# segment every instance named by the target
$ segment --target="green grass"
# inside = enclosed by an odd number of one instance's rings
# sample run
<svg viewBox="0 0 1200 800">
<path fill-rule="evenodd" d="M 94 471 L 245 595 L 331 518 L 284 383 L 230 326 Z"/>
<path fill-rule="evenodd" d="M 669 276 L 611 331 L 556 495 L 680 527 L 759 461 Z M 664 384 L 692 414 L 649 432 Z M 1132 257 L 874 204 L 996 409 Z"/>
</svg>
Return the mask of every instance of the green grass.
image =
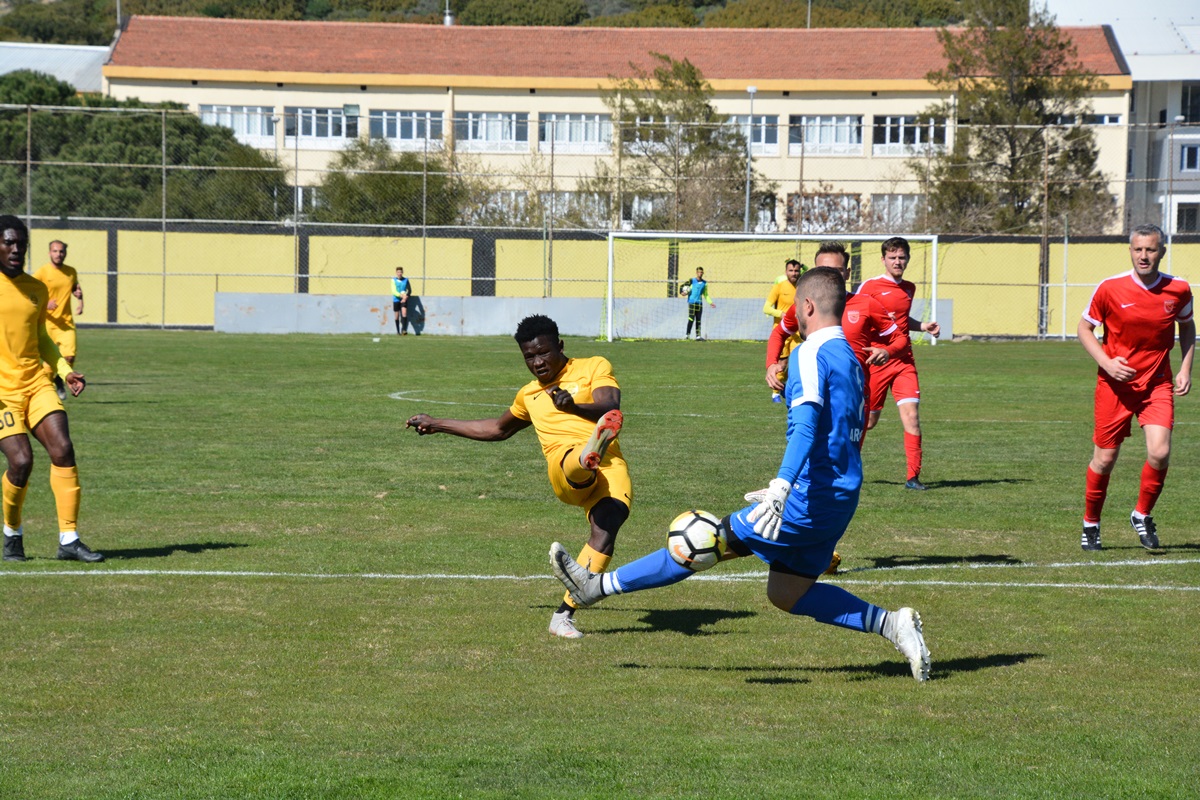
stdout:
<svg viewBox="0 0 1200 800">
<path fill-rule="evenodd" d="M 512 339 L 229 336 L 209 333 L 84 330 L 80 361 L 90 388 L 68 407 L 85 492 L 80 534 L 109 559 L 97 567 L 58 562 L 45 454 L 39 449 L 25 515 L 28 563 L 0 565 L 4 620 L 0 658 L 0 798 L 819 797 L 1190 797 L 1200 784 L 1199 697 L 1200 435 L 1195 397 L 1179 402 L 1174 464 L 1156 514 L 1166 551 L 1145 553 L 1127 526 L 1144 448 L 1131 438 L 1112 482 L 1101 554 L 1082 554 L 1078 545 L 1094 368 L 1076 343 L 965 343 L 920 348 L 928 493 L 904 492 L 901 434 L 893 407 L 865 442 L 866 481 L 858 514 L 841 546 L 844 586 L 879 605 L 920 608 L 934 660 L 933 681 L 919 686 L 887 642 L 781 614 L 765 601 L 762 565 L 740 560 L 672 588 L 614 599 L 579 616 L 588 636 L 577 643 L 553 640 L 544 629 L 559 596 L 544 555 L 555 538 L 577 550 L 586 534 L 582 512 L 554 501 L 533 432 L 496 445 L 417 435 L 402 426 L 412 413 L 479 418 L 499 415 L 528 376 Z M 618 543 L 617 564 L 661 546 L 667 521 L 689 506 L 726 514 L 773 476 L 783 449 L 782 412 L 761 382 L 761 344 L 568 341 L 567 355 L 604 354 L 615 364 L 627 418 L 621 441 L 634 477 L 635 507 Z"/>
</svg>

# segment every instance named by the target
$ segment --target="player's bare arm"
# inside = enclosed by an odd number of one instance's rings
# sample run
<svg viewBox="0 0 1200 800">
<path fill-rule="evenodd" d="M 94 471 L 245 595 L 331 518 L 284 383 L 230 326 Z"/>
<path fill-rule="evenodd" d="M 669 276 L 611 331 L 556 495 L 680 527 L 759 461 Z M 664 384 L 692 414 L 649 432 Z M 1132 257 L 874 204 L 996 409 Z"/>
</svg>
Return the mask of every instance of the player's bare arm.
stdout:
<svg viewBox="0 0 1200 800">
<path fill-rule="evenodd" d="M 78 397 L 86 387 L 86 380 L 82 374 L 73 371 L 66 376 L 64 381 L 74 397 Z"/>
<path fill-rule="evenodd" d="M 1196 331 L 1196 327 L 1194 319 L 1184 323 L 1179 323 L 1179 338 L 1181 353 L 1181 365 L 1175 377 L 1174 388 L 1174 394 L 1178 396 L 1187 395 L 1190 391 Z"/>
<path fill-rule="evenodd" d="M 1128 382 L 1135 376 L 1136 372 L 1133 368 L 1128 366 L 1124 357 L 1109 358 L 1099 340 L 1094 333 L 1095 325 L 1085 318 L 1080 320 L 1077 330 L 1077 335 L 1086 352 L 1093 358 L 1101 369 L 1114 379 L 1120 382 Z"/>
<path fill-rule="evenodd" d="M 591 421 L 598 421 L 606 412 L 620 409 L 620 390 L 614 387 L 598 387 L 593 392 L 594 403 L 576 403 L 570 393 L 558 387 L 551 387 L 546 390 L 558 410 L 577 415 Z"/>
<path fill-rule="evenodd" d="M 82 288 L 79 284 L 76 284 L 71 292 L 73 296 L 78 299 L 78 305 L 75 313 L 80 316 L 83 312 L 84 304 Z"/>
<path fill-rule="evenodd" d="M 479 441 L 503 441 L 532 424 L 529 421 L 518 419 L 507 410 L 499 418 L 479 420 L 465 420 L 433 418 L 426 414 L 416 414 L 406 422 L 406 427 L 415 429 L 420 436 L 436 433 L 444 433 Z"/>
<path fill-rule="evenodd" d="M 786 386 L 779 376 L 784 370 L 786 362 L 781 360 L 770 365 L 766 371 L 766 381 L 772 390 L 782 392 Z"/>
</svg>

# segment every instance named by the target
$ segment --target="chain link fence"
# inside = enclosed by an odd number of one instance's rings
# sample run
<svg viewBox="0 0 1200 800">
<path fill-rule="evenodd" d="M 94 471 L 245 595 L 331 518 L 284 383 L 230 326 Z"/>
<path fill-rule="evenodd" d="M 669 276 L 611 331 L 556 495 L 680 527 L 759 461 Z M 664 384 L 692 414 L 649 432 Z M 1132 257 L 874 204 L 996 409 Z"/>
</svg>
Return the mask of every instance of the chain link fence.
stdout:
<svg viewBox="0 0 1200 800">
<path fill-rule="evenodd" d="M 33 235 L 31 272 L 51 239 L 65 240 L 89 302 L 84 324 L 212 327 L 215 295 L 224 292 L 387 296 L 395 266 L 404 266 L 417 294 L 430 297 L 605 298 L 608 284 L 608 234 L 613 231 L 758 232 L 765 241 L 782 232 L 846 238 L 878 234 L 937 234 L 941 243 L 938 261 L 912 271 L 923 289 L 936 280 L 939 300 L 951 301 L 956 335 L 1069 337 L 1096 281 L 1129 268 L 1125 228 L 1162 215 L 1163 196 L 1179 230 L 1196 231 L 1200 192 L 1200 129 L 1187 126 L 1129 128 L 1103 120 L 1093 126 L 1102 153 L 1137 151 L 1166 178 L 1138 181 L 1103 170 L 1099 203 L 1080 203 L 1080 183 L 1059 178 L 1051 167 L 1068 155 L 1069 123 L 1056 127 L 1031 170 L 999 187 L 984 164 L 967 164 L 940 175 L 935 157 L 945 149 L 946 130 L 931 123 L 801 118 L 784 125 L 749 116 L 709 128 L 643 121 L 619 127 L 601 115 L 462 115 L 443 130 L 441 117 L 418 113 L 354 117 L 338 109 L 256 109 L 207 106 L 199 116 L 181 109 L 73 108 L 0 105 L 0 210 L 27 218 Z M 1018 230 L 970 236 L 936 228 L 935 203 L 987 192 L 1029 203 L 1028 224 Z M 740 258 L 730 258 L 728 272 L 711 271 L 715 293 L 726 298 L 766 298 L 771 282 L 738 275 Z M 1164 269 L 1200 281 L 1200 237 L 1176 234 Z M 866 278 L 877 273 L 876 256 L 865 247 L 856 270 Z M 805 244 L 793 254 L 809 264 L 816 244 Z M 783 272 L 782 259 L 764 272 Z"/>
</svg>

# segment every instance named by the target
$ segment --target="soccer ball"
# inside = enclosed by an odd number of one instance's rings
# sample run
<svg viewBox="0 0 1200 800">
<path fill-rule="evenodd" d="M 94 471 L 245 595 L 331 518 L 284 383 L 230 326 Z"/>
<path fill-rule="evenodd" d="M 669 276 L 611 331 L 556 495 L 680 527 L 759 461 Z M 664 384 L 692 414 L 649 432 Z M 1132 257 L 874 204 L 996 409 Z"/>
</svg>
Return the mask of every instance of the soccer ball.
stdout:
<svg viewBox="0 0 1200 800">
<path fill-rule="evenodd" d="M 706 570 L 720 561 L 726 550 L 727 543 L 724 530 L 719 519 L 711 513 L 700 510 L 689 510 L 676 517 L 669 526 L 667 538 L 667 549 L 673 559 L 679 564 L 695 572 Z"/>
</svg>

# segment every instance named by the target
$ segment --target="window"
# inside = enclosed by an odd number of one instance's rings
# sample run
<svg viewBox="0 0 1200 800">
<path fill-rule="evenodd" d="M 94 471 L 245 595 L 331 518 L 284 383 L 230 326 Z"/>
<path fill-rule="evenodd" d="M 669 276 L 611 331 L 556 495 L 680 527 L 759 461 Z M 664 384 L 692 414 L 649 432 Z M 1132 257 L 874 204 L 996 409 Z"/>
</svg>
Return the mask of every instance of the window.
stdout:
<svg viewBox="0 0 1200 800">
<path fill-rule="evenodd" d="M 478 152 L 519 152 L 528 149 L 528 113 L 487 112 L 456 112 L 454 119 L 454 131 L 457 147 L 465 151 Z"/>
<path fill-rule="evenodd" d="M 1181 203 L 1177 205 L 1176 233 L 1196 233 L 1200 232 L 1200 204 L 1194 203 Z"/>
<path fill-rule="evenodd" d="M 916 194 L 873 194 L 871 198 L 871 221 L 876 228 L 891 231 L 909 231 L 918 229 L 918 222 L 925 203 L 925 196 Z"/>
<path fill-rule="evenodd" d="M 774 115 L 731 115 L 728 120 L 749 140 L 751 153 L 755 156 L 771 156 L 778 155 L 778 117 Z"/>
<path fill-rule="evenodd" d="M 570 221 L 589 228 L 607 228 L 610 222 L 610 211 L 611 195 L 602 193 L 560 191 L 552 193 L 544 192 L 539 194 L 540 203 L 547 214 L 552 214 L 554 219 Z"/>
<path fill-rule="evenodd" d="M 665 195 L 623 195 L 621 212 L 622 228 L 628 230 L 640 224 L 644 224 L 657 214 L 661 217 L 666 217 L 670 211 L 670 197 Z"/>
<path fill-rule="evenodd" d="M 1200 145 L 1185 145 L 1180 148 L 1180 170 L 1189 172 L 1196 171 L 1200 171 Z"/>
<path fill-rule="evenodd" d="M 257 146 L 269 145 L 273 143 L 275 135 L 275 126 L 274 109 L 270 107 L 254 106 L 200 105 L 200 117 L 202 123 L 230 128 L 239 142 Z"/>
<path fill-rule="evenodd" d="M 872 153 L 879 156 L 908 155 L 931 148 L 942 149 L 946 143 L 946 127 L 944 119 L 928 119 L 922 120 L 915 116 L 887 116 L 875 118 Z"/>
<path fill-rule="evenodd" d="M 622 132 L 622 141 L 627 144 L 643 150 L 654 144 L 666 144 L 672 137 L 679 138 L 681 131 L 670 116 L 660 119 L 649 117 L 639 117 L 631 124 L 625 123 Z"/>
<path fill-rule="evenodd" d="M 607 114 L 570 114 L 542 113 L 538 119 L 538 131 L 539 151 L 547 153 L 552 150 L 557 153 L 606 153 L 611 151 L 612 139 L 611 117 Z"/>
<path fill-rule="evenodd" d="M 793 194 L 788 196 L 788 229 L 803 233 L 813 233 L 817 234 L 838 233 L 857 230 L 861 227 L 861 202 L 859 194 L 847 194 L 823 193 L 803 196 Z"/>
<path fill-rule="evenodd" d="M 791 115 L 789 119 L 789 155 L 844 155 L 860 154 L 862 150 L 862 117 L 845 115 Z"/>
<path fill-rule="evenodd" d="M 1200 123 L 1200 83 L 1183 83 L 1181 89 L 1181 108 L 1180 113 L 1184 118 L 1184 123 Z"/>
<path fill-rule="evenodd" d="M 346 116 L 341 108 L 309 108 L 287 107 L 284 112 L 285 136 L 289 138 L 299 137 L 300 142 L 310 147 L 340 148 L 349 140 L 358 137 L 358 116 Z"/>
<path fill-rule="evenodd" d="M 1121 115 L 1117 114 L 1089 114 L 1083 116 L 1083 124 L 1088 125 L 1117 125 L 1121 124 Z"/>
<path fill-rule="evenodd" d="M 401 150 L 419 150 L 441 148 L 443 141 L 443 114 L 439 111 L 406 111 L 372 110 L 369 119 L 369 134 L 372 139 L 385 139 L 395 148 Z"/>
</svg>

